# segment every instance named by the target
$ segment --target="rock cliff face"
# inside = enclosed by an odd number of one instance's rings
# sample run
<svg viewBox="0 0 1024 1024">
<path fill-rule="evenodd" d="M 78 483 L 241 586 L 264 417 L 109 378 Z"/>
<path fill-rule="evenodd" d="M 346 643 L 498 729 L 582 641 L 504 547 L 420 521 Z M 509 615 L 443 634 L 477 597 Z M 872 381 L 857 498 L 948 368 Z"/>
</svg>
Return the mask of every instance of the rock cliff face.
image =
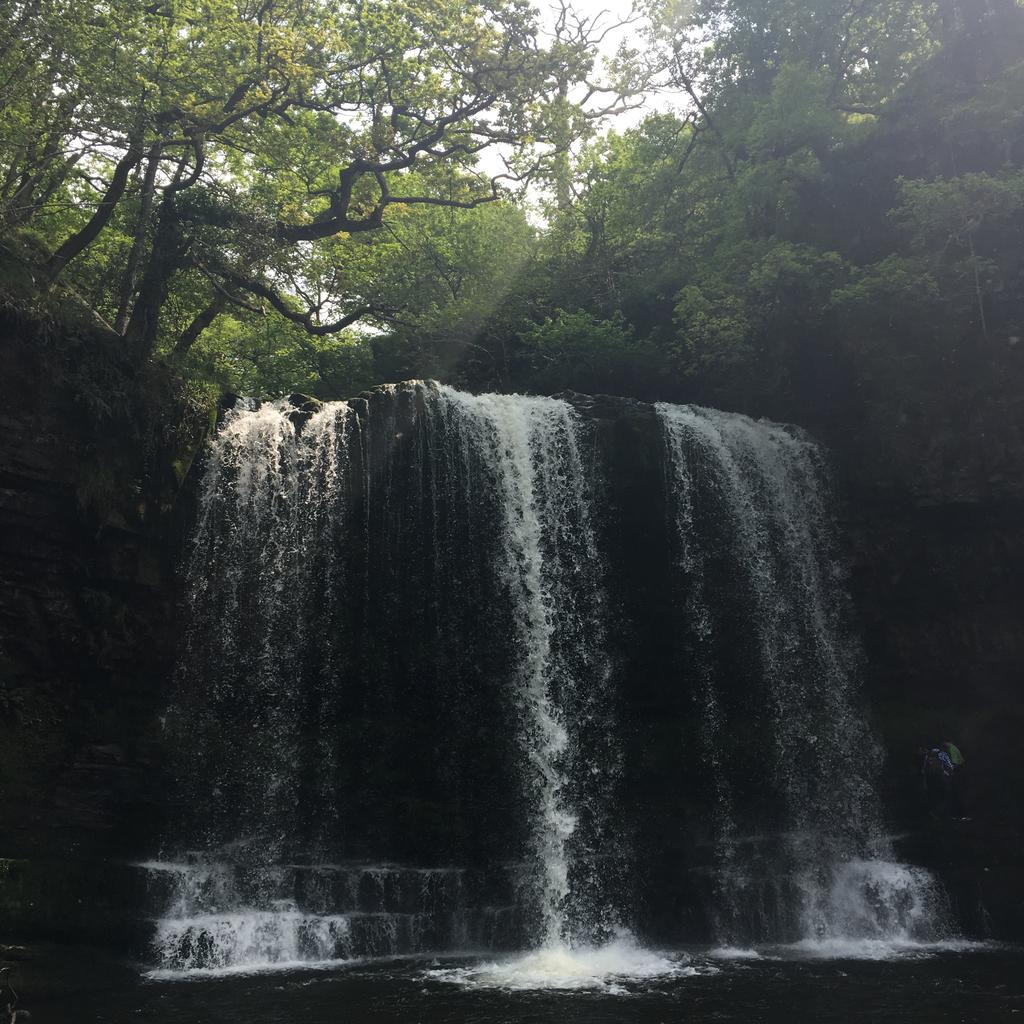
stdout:
<svg viewBox="0 0 1024 1024">
<path fill-rule="evenodd" d="M 160 815 L 161 715 L 177 641 L 175 564 L 180 550 L 181 482 L 209 425 L 208 414 L 157 371 L 137 372 L 101 337 L 48 339 L 35 327 L 8 316 L 0 322 L 0 676 L 0 856 L 8 859 L 0 919 L 20 934 L 97 938 L 142 898 L 130 882 L 111 887 L 79 920 L 44 906 L 48 880 L 67 872 L 68 856 L 79 865 L 152 853 Z M 1024 731 L 1024 514 L 1024 436 L 1020 404 L 978 401 L 973 408 L 890 423 L 868 417 L 857 423 L 793 414 L 832 448 L 851 567 L 851 591 L 864 642 L 866 683 L 874 725 L 885 746 L 884 797 L 904 856 L 940 870 L 969 929 L 983 935 L 1024 936 L 1024 867 L 1019 850 L 1024 768 L 1015 741 Z M 668 593 L 663 537 L 645 529 L 663 500 L 663 474 L 651 407 L 615 399 L 567 396 L 594 426 L 595 443 L 606 453 L 609 547 L 624 607 L 610 642 L 633 659 L 638 686 L 629 712 L 646 747 L 626 750 L 648 780 L 658 778 L 657 763 L 681 756 L 664 709 L 679 710 L 666 669 L 672 624 L 660 596 Z M 966 756 L 965 797 L 971 823 L 936 825 L 924 814 L 915 748 L 947 739 L 957 742 Z M 645 793 L 663 812 L 636 817 L 645 842 L 679 848 L 679 863 L 688 863 L 681 831 L 670 819 L 678 793 Z M 685 901 L 646 909 L 651 932 L 658 933 L 660 915 L 697 914 Z M 72 896 L 61 889 L 63 906 L 80 897 L 99 875 L 84 868 Z M 646 891 L 669 891 L 670 879 L 644 879 Z M 648 744 L 661 722 L 667 731 L 663 743 Z M 1009 393 L 1004 380 L 992 392 Z"/>
<path fill-rule="evenodd" d="M 151 780 L 158 751 L 153 729 L 175 640 L 171 631 L 174 495 L 210 419 L 169 377 L 154 370 L 138 371 L 118 352 L 118 341 L 91 332 L 54 334 L 9 314 L 0 318 L 0 720 L 0 855 L 9 858 L 126 855 L 151 841 L 155 813 Z"/>
<path fill-rule="evenodd" d="M 908 387 L 914 397 L 901 400 L 877 388 L 855 414 L 809 416 L 806 425 L 830 447 L 842 504 L 852 572 L 850 582 L 865 649 L 865 679 L 875 725 L 885 745 L 884 794 L 896 830 L 907 834 L 902 844 L 904 855 L 941 871 L 967 924 L 981 934 L 1024 935 L 1024 859 L 1021 846 L 1024 799 L 1024 765 L 1019 752 L 1024 728 L 1024 353 L 1012 352 L 996 361 L 983 360 L 944 380 L 918 381 Z M 961 779 L 965 812 L 973 821 L 954 826 L 936 826 L 925 813 L 915 750 L 946 740 L 955 741 L 968 760 Z"/>
</svg>

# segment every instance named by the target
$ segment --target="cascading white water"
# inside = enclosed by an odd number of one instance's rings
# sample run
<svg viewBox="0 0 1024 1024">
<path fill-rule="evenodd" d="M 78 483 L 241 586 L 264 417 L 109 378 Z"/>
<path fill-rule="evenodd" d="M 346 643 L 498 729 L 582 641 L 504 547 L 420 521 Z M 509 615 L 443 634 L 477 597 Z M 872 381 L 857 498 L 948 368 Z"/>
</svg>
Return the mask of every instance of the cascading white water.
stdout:
<svg viewBox="0 0 1024 1024">
<path fill-rule="evenodd" d="M 338 816 L 336 753 L 339 727 L 347 714 L 346 681 L 356 670 L 345 657 L 372 658 L 388 620 L 364 618 L 358 637 L 347 636 L 359 605 L 382 599 L 385 615 L 395 604 L 380 572 L 412 572 L 413 547 L 424 554 L 432 602 L 424 609 L 439 634 L 436 643 L 447 665 L 466 616 L 447 624 L 448 610 L 473 594 L 495 593 L 507 607 L 511 629 L 508 702 L 515 710 L 520 779 L 532 866 L 524 892 L 543 943 L 583 942 L 607 935 L 616 923 L 593 863 L 610 836 L 609 804 L 619 759 L 611 732 L 609 680 L 603 649 L 602 571 L 590 518 L 591 497 L 579 446 L 577 415 L 565 401 L 517 396 L 473 396 L 435 385 L 417 383 L 385 390 L 358 415 L 345 402 L 298 410 L 285 400 L 256 407 L 242 402 L 228 414 L 209 454 L 188 570 L 191 621 L 179 698 L 170 716 L 185 748 L 201 750 L 207 762 L 186 761 L 181 772 L 189 806 L 202 807 L 204 854 L 187 877 L 218 857 L 268 878 L 289 855 L 316 860 L 345 834 Z M 247 899 L 225 890 L 215 902 L 169 906 L 156 940 L 162 961 L 182 966 L 266 964 L 367 947 L 337 915 L 314 913 L 265 885 Z M 481 583 L 466 554 L 451 550 L 462 522 L 482 553 L 492 550 L 490 587 Z M 351 559 L 363 562 L 355 600 L 348 576 Z M 406 530 L 421 522 L 430 536 L 412 538 Z M 580 807 L 586 808 L 586 827 L 577 827 Z"/>
<path fill-rule="evenodd" d="M 674 577 L 689 581 L 683 600 L 687 624 L 694 634 L 698 651 L 702 651 L 711 641 L 714 629 L 710 599 L 706 591 L 704 573 L 705 552 L 694 536 L 694 518 L 697 513 L 694 476 L 687 453 L 690 448 L 685 415 L 679 407 L 660 405 L 658 409 L 666 439 L 666 488 L 675 556 Z M 739 900 L 742 894 L 735 882 L 737 871 L 735 864 L 737 827 L 730 784 L 722 768 L 721 755 L 722 714 L 713 668 L 708 657 L 690 667 L 696 677 L 700 720 L 700 736 L 714 789 L 715 819 L 715 839 L 719 863 L 713 915 L 718 939 L 729 944 L 737 940 L 733 924 L 740 915 Z"/>
<path fill-rule="evenodd" d="M 679 964 L 638 949 L 621 927 L 630 914 L 630 889 L 661 854 L 643 845 L 642 800 L 653 789 L 671 790 L 671 762 L 645 760 L 643 742 L 690 728 L 684 699 L 652 730 L 661 666 L 673 666 L 673 638 L 638 659 L 634 625 L 660 597 L 645 588 L 665 564 L 632 563 L 616 505 L 598 502 L 615 473 L 609 431 L 562 399 L 469 394 L 416 381 L 346 403 L 240 403 L 226 418 L 209 454 L 186 576 L 190 619 L 176 700 L 168 716 L 177 763 L 180 813 L 154 877 L 165 908 L 154 943 L 164 968 L 232 969 L 432 949 L 535 947 L 528 957 L 465 978 L 480 985 L 591 984 L 621 975 L 677 972 Z M 878 755 L 858 704 L 857 646 L 848 638 L 819 452 L 800 432 L 708 409 L 630 406 L 645 453 L 663 430 L 668 505 L 680 636 L 686 637 L 686 689 L 698 702 L 700 757 L 689 758 L 679 773 L 711 794 L 719 937 L 731 945 L 785 934 L 818 943 L 914 939 L 934 929 L 936 890 L 925 872 L 896 864 L 884 837 L 870 767 Z M 663 537 L 654 462 L 650 482 L 654 523 L 638 503 L 630 526 Z M 675 843 L 684 830 L 668 814 L 657 835 Z M 749 930 L 751 907 L 772 925 Z M 643 665 L 655 685 L 625 669 Z"/>
<path fill-rule="evenodd" d="M 600 751 L 586 748 L 574 734 L 570 716 L 585 719 L 608 714 L 608 669 L 604 660 L 600 562 L 590 519 L 590 497 L 579 446 L 576 414 L 567 403 L 558 399 L 512 395 L 470 395 L 442 386 L 433 395 L 446 421 L 458 420 L 461 443 L 473 446 L 491 470 L 502 516 L 500 573 L 511 596 L 518 643 L 518 703 L 535 810 L 532 825 L 533 852 L 541 868 L 539 891 L 543 944 L 556 945 L 574 938 L 569 914 L 571 842 L 577 827 L 579 792 L 573 789 L 579 779 L 605 779 L 604 791 L 591 801 L 590 822 L 603 822 L 609 815 L 607 781 L 616 769 L 615 748 L 609 741 Z M 576 916 L 583 929 L 592 929 L 606 909 L 589 906 Z"/>
<path fill-rule="evenodd" d="M 939 924 L 940 894 L 927 872 L 892 864 L 871 774 L 880 755 L 858 703 L 857 648 L 844 629 L 842 579 L 834 553 L 833 527 L 827 511 L 820 450 L 798 430 L 695 406 L 656 406 L 663 425 L 677 560 L 686 577 L 685 625 L 704 641 L 713 630 L 703 549 L 694 534 L 696 516 L 721 516 L 720 543 L 728 549 L 730 598 L 745 608 L 761 663 L 762 700 L 771 720 L 771 772 L 786 817 L 780 824 L 798 907 L 800 935 L 806 940 L 931 938 Z M 716 797 L 722 940 L 734 942 L 739 901 L 749 898 L 728 779 L 719 752 L 723 724 L 714 669 L 706 661 L 701 667 L 702 722 Z"/>
<path fill-rule="evenodd" d="M 274 402 L 253 408 L 243 401 L 228 414 L 212 445 L 200 493 L 199 514 L 187 569 L 188 601 L 194 614 L 186 645 L 197 653 L 185 662 L 186 670 L 200 660 L 211 689 L 200 706 L 207 713 L 197 716 L 195 702 L 175 708 L 183 726 L 232 746 L 221 760 L 222 773 L 200 798 L 223 808 L 206 817 L 226 830 L 208 837 L 214 843 L 257 838 L 265 856 L 279 852 L 287 837 L 296 833 L 299 773 L 296 769 L 303 756 L 299 727 L 302 708 L 313 698 L 323 720 L 338 712 L 333 688 L 344 669 L 334 653 L 340 637 L 330 631 L 309 636 L 307 609 L 314 604 L 329 621 L 344 581 L 339 559 L 348 493 L 349 452 L 348 431 L 354 415 L 346 403 L 330 403 L 313 414 L 298 433 L 289 402 Z M 322 743 L 310 768 L 325 798 L 322 813 L 330 816 L 331 749 Z M 295 682 L 311 647 L 316 649 L 319 668 L 312 694 L 300 691 Z M 225 730 L 223 725 L 234 717 L 243 728 Z M 241 673 L 245 679 L 244 693 L 231 681 Z"/>
<path fill-rule="evenodd" d="M 188 576 L 197 632 L 215 629 L 219 663 L 225 665 L 246 658 L 251 665 L 251 729 L 255 735 L 275 739 L 250 750 L 239 748 L 226 758 L 236 769 L 205 797 L 217 803 L 233 804 L 244 834 L 259 831 L 265 822 L 274 822 L 266 837 L 271 842 L 288 826 L 295 799 L 289 767 L 296 756 L 293 705 L 295 694 L 288 686 L 298 652 L 295 639 L 302 626 L 293 601 L 284 593 L 295 579 L 290 561 L 296 546 L 294 508 L 296 504 L 295 429 L 281 405 L 265 405 L 252 410 L 242 403 L 229 413 L 213 444 L 200 494 L 200 514 L 192 548 Z M 218 708 L 236 699 L 225 674 L 216 670 L 209 675 L 211 715 L 198 725 L 204 731 L 222 729 Z M 251 747 L 249 737 L 227 736 L 227 740 Z"/>
</svg>

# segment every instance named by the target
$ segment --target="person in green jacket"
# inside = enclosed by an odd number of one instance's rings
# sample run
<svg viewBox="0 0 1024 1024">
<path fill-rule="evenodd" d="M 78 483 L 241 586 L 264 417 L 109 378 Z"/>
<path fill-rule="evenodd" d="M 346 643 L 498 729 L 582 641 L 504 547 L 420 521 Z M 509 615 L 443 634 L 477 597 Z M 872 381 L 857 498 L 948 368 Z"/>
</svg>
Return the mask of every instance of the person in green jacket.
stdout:
<svg viewBox="0 0 1024 1024">
<path fill-rule="evenodd" d="M 962 794 L 962 776 L 965 760 L 959 748 L 951 741 L 947 740 L 942 743 L 942 748 L 946 753 L 952 763 L 954 770 L 949 781 L 949 787 L 950 803 L 954 817 L 962 821 L 971 820 L 965 816 Z"/>
<path fill-rule="evenodd" d="M 954 767 L 958 769 L 964 765 L 965 761 L 962 754 L 957 746 L 953 742 L 946 740 L 942 745 L 952 762 Z"/>
</svg>

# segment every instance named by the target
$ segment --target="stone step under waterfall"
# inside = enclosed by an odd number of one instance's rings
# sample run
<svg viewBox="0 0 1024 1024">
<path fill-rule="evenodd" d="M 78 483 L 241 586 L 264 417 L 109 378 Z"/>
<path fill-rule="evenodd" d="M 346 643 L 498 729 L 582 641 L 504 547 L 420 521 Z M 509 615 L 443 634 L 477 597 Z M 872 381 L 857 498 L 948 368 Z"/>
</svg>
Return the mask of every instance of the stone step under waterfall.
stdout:
<svg viewBox="0 0 1024 1024">
<path fill-rule="evenodd" d="M 148 862 L 138 865 L 148 873 L 150 900 L 157 905 L 176 908 L 184 913 L 208 911 L 224 905 L 270 906 L 283 900 L 308 913 L 424 913 L 477 904 L 484 897 L 508 904 L 515 900 L 516 874 L 523 872 L 520 866 L 479 870 L 456 868 L 420 868 L 403 866 L 312 864 L 262 865 L 234 864 L 227 861 L 197 860 L 183 863 Z"/>
<path fill-rule="evenodd" d="M 517 948 L 524 940 L 523 913 L 515 898 L 523 869 L 518 866 L 484 871 L 456 868 L 420 868 L 389 865 L 237 865 L 226 861 L 193 860 L 180 863 L 150 862 L 138 865 L 147 875 L 150 905 L 159 912 L 152 944 L 159 967 L 175 969 L 250 967 L 444 951 L 496 951 Z"/>
</svg>

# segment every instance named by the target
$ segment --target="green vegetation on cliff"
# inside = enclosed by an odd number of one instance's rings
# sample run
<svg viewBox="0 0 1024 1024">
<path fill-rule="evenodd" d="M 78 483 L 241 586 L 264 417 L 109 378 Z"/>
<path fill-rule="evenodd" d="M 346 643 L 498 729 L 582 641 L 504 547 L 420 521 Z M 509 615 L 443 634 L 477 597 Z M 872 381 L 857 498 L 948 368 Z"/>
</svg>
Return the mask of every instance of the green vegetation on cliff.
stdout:
<svg viewBox="0 0 1024 1024">
<path fill-rule="evenodd" d="M 551 391 L 566 387 L 711 402 L 762 411 L 878 403 L 900 410 L 952 380 L 999 378 L 1019 362 L 1024 318 L 1024 10 L 1013 0 L 916 0 L 901 4 L 836 0 L 698 0 L 694 5 L 653 2 L 643 11 L 641 52 L 622 51 L 604 74 L 613 98 L 641 88 L 675 103 L 624 132 L 596 136 L 597 112 L 582 99 L 595 73 L 598 27 L 567 9 L 551 33 L 521 0 L 474 4 L 386 0 L 372 4 L 182 0 L 152 4 L 14 0 L 2 4 L 0 182 L 4 291 L 18 302 L 83 304 L 106 323 L 135 359 L 156 355 L 220 389 L 276 395 L 296 389 L 335 398 L 385 380 L 431 375 L 474 387 Z M 526 199 L 543 207 L 542 228 L 527 213 Z"/>
</svg>

